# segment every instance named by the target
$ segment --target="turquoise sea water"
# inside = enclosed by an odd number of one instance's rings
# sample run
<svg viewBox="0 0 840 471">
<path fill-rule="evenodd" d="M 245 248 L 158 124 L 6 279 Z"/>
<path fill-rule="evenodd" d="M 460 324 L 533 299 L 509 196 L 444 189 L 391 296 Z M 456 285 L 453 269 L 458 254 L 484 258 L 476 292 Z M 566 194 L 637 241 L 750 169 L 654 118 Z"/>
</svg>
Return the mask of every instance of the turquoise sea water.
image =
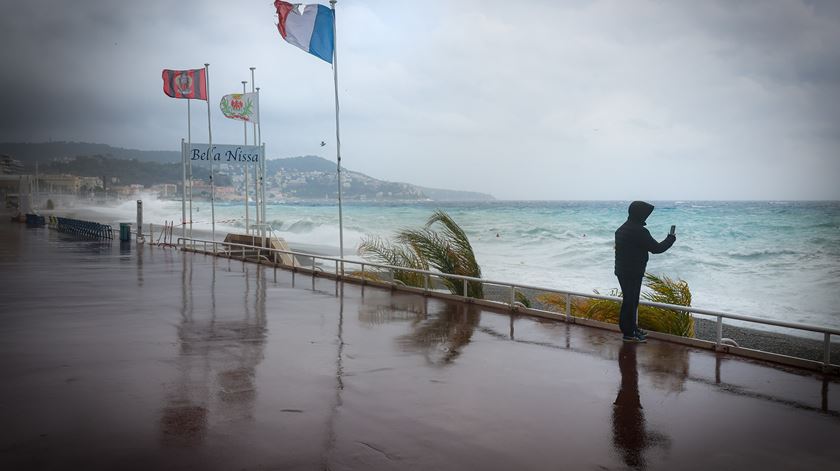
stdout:
<svg viewBox="0 0 840 471">
<path fill-rule="evenodd" d="M 649 231 L 660 241 L 674 223 L 677 227 L 677 243 L 667 253 L 651 256 L 648 272 L 686 280 L 692 289 L 694 306 L 748 315 L 836 327 L 840 326 L 840 202 L 748 202 L 652 201 L 656 208 L 648 221 Z M 420 227 L 436 208 L 446 209 L 466 231 L 472 242 L 485 278 L 587 292 L 606 291 L 619 285 L 613 274 L 613 233 L 625 221 L 628 202 L 514 202 L 496 201 L 472 203 L 348 203 L 343 206 L 345 252 L 353 252 L 365 235 L 388 236 L 401 227 Z M 268 207 L 268 219 L 278 233 L 292 244 L 338 248 L 338 213 L 336 204 L 276 204 Z M 216 205 L 216 220 L 234 220 L 245 215 L 242 204 Z M 155 209 L 159 216 L 180 219 L 180 203 L 168 202 Z M 194 220 L 205 220 L 210 216 L 209 203 L 201 202 Z M 241 226 L 239 221 L 217 224 L 217 230 Z"/>
</svg>

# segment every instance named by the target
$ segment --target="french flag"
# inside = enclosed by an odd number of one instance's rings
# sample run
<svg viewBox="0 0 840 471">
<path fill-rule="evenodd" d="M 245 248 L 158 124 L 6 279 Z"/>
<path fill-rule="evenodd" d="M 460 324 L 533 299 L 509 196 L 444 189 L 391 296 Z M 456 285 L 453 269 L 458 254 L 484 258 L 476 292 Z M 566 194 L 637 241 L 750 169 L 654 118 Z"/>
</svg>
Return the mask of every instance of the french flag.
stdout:
<svg viewBox="0 0 840 471">
<path fill-rule="evenodd" d="M 334 39 L 334 14 L 332 10 L 324 5 L 316 4 L 305 5 L 301 4 L 292 4 L 284 1 L 276 0 L 274 4 L 279 18 L 278 29 L 282 37 L 288 42 L 311 54 L 316 56 L 329 63 L 333 63 Z"/>
</svg>

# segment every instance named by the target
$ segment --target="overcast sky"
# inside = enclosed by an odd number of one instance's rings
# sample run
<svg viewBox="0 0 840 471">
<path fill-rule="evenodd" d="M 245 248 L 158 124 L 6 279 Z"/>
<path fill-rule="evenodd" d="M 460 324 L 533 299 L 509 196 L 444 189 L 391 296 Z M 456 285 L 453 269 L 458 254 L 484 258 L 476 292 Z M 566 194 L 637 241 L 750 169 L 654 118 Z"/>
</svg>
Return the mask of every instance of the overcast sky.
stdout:
<svg viewBox="0 0 840 471">
<path fill-rule="evenodd" d="M 504 199 L 840 199 L 840 2 L 792 0 L 742 1 L 650 1 L 340 0 L 337 7 L 342 156 L 345 167 L 379 178 L 436 187 L 487 192 Z M 152 150 L 175 150 L 186 133 L 187 102 L 164 96 L 160 70 L 198 68 L 210 62 L 210 95 L 214 142 L 241 144 L 242 123 L 223 118 L 218 103 L 222 94 L 239 92 L 253 65 L 261 95 L 262 134 L 270 158 L 313 154 L 335 159 L 334 101 L 331 65 L 281 40 L 272 0 L 209 1 L 1 0 L 0 39 L 1 141 L 73 140 Z M 207 139 L 206 103 L 193 101 L 193 141 Z"/>
</svg>

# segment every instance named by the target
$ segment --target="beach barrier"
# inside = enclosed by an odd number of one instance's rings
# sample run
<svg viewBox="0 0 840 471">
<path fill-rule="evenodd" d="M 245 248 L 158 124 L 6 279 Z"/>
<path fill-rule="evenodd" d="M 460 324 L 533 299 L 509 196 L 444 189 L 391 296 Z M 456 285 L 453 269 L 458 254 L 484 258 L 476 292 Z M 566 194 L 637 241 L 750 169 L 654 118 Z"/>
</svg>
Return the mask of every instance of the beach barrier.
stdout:
<svg viewBox="0 0 840 471">
<path fill-rule="evenodd" d="M 26 224 L 30 226 L 44 226 L 46 223 L 44 217 L 36 214 L 26 214 Z"/>
<path fill-rule="evenodd" d="M 335 257 L 227 242 L 182 237 L 177 239 L 177 245 L 183 250 L 230 257 L 240 250 L 244 263 L 246 251 L 255 251 L 257 255 L 255 259 L 273 265 L 275 270 L 279 267 L 296 272 L 309 273 L 313 278 L 313 287 L 315 277 L 326 277 L 355 283 L 375 285 L 447 299 L 460 300 L 490 307 L 499 307 L 537 317 L 617 331 L 616 325 L 572 315 L 572 298 L 584 298 L 605 300 L 621 303 L 623 298 L 592 293 L 586 293 L 501 281 L 344 259 Z M 714 318 L 716 323 L 716 339 L 711 341 L 650 331 L 649 337 L 716 351 L 738 355 L 840 376 L 840 365 L 831 362 L 832 336 L 840 338 L 840 329 L 793 322 L 787 322 L 688 306 L 675 305 L 642 300 L 638 304 Z M 822 357 L 820 361 L 737 346 L 729 342 L 723 336 L 724 319 L 739 321 L 820 334 L 822 338 Z M 563 295 L 566 300 L 565 312 L 559 312 L 523 307 L 516 300 L 516 290 L 530 290 Z M 501 287 L 509 291 L 509 302 L 473 298 L 468 295 L 468 286 L 470 282 Z M 463 282 L 463 295 L 443 292 L 435 288 L 434 280 L 442 277 Z M 424 287 L 411 287 L 400 284 L 392 275 L 397 272 L 411 272 L 423 275 Z M 306 268 L 277 263 L 277 256 L 281 254 L 311 259 L 311 266 Z M 327 272 L 317 265 L 317 259 L 326 262 L 324 266 L 335 264 L 334 273 Z M 344 265 L 359 267 L 359 271 L 348 274 Z"/>
<path fill-rule="evenodd" d="M 57 231 L 92 239 L 100 239 L 113 240 L 114 236 L 114 232 L 111 226 L 89 221 L 78 220 L 69 218 L 50 216 L 49 221 L 49 226 Z"/>
</svg>

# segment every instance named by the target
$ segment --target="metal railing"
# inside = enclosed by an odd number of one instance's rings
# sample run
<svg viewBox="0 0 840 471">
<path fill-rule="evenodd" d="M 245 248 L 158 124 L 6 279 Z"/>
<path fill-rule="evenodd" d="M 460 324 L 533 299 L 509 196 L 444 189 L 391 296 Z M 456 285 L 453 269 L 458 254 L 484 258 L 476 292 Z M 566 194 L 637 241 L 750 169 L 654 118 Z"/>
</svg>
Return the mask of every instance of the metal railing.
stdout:
<svg viewBox="0 0 840 471">
<path fill-rule="evenodd" d="M 510 292 L 509 302 L 482 300 L 512 309 L 517 309 L 516 293 L 518 289 L 523 289 L 564 295 L 566 299 L 564 316 L 567 323 L 586 319 L 572 316 L 571 298 L 585 298 L 611 301 L 621 303 L 623 298 L 591 293 L 587 293 L 459 275 L 345 259 L 322 255 L 241 244 L 190 238 L 177 238 L 177 245 L 186 250 L 188 240 L 192 250 L 196 251 L 196 244 L 202 245 L 205 253 L 234 255 L 233 250 L 218 250 L 218 246 L 233 248 L 237 247 L 244 261 L 247 250 L 252 253 L 256 251 L 258 260 L 273 261 L 275 272 L 278 266 L 277 257 L 262 257 L 261 252 L 289 254 L 293 257 L 312 258 L 312 263 L 308 269 L 312 272 L 313 282 L 317 272 L 325 273 L 322 268 L 317 266 L 316 259 L 335 263 L 335 278 L 350 278 L 363 283 L 372 281 L 366 278 L 366 268 L 373 268 L 386 271 L 390 280 L 375 280 L 393 286 L 404 285 L 395 278 L 395 272 L 417 273 L 423 275 L 424 283 L 422 290 L 427 293 L 448 294 L 432 288 L 432 277 L 459 280 L 463 283 L 463 293 L 458 297 L 468 300 L 474 300 L 468 296 L 468 284 L 472 282 L 508 288 Z M 729 351 L 730 347 L 722 344 L 723 319 L 729 319 L 823 334 L 823 369 L 827 370 L 831 365 L 831 335 L 840 336 L 840 329 L 767 319 L 707 309 L 640 300 L 639 305 L 708 316 L 716 318 L 716 330 L 715 349 Z M 345 274 L 344 265 L 359 266 L 359 271 L 347 275 Z M 557 312 L 528 308 L 528 311 L 536 312 L 557 316 Z M 307 269 L 303 267 L 287 267 L 293 270 Z M 207 251 L 209 245 L 213 251 Z M 784 355 L 770 353 L 776 356 Z"/>
</svg>

